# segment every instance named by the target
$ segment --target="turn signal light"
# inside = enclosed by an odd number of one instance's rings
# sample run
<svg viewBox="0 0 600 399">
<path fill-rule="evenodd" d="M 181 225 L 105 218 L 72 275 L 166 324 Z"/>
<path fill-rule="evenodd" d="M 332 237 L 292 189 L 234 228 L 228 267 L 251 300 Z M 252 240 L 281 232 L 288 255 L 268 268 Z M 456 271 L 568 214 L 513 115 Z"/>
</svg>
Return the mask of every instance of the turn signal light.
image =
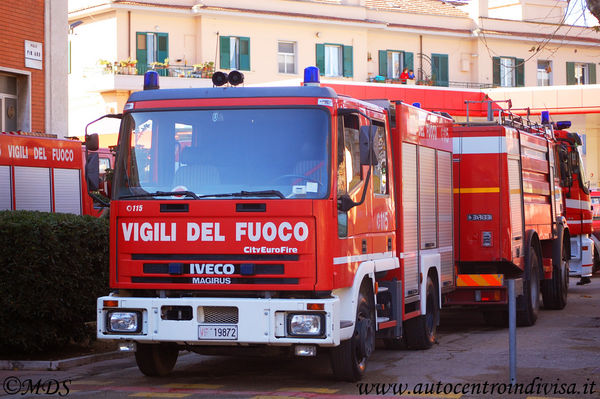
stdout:
<svg viewBox="0 0 600 399">
<path fill-rule="evenodd" d="M 118 300 L 105 300 L 103 301 L 103 305 L 106 309 L 106 307 L 118 307 Z"/>
<path fill-rule="evenodd" d="M 324 310 L 324 304 L 316 303 L 311 303 L 307 304 L 307 310 Z"/>
</svg>

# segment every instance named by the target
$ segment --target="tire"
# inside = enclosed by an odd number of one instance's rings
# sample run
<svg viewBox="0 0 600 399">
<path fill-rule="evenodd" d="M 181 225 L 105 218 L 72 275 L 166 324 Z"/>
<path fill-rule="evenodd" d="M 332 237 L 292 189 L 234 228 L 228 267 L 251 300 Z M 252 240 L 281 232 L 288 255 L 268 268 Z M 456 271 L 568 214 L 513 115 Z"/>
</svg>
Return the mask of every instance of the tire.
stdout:
<svg viewBox="0 0 600 399">
<path fill-rule="evenodd" d="M 176 344 L 169 343 L 151 344 L 144 344 L 138 343 L 135 355 L 136 362 L 139 369 L 144 375 L 152 377 L 161 377 L 170 374 L 177 360 L 179 350 Z"/>
<path fill-rule="evenodd" d="M 438 288 L 429 275 L 427 279 L 425 301 L 426 299 L 426 314 L 406 321 L 405 326 L 407 343 L 410 348 L 415 349 L 429 349 L 436 341 L 437 335 L 437 326 L 439 323 L 440 314 Z"/>
<path fill-rule="evenodd" d="M 558 310 L 562 309 L 566 306 L 569 280 L 569 256 L 566 252 L 567 245 L 566 247 L 563 240 L 561 245 L 556 249 L 556 253 L 553 254 L 553 276 L 551 280 L 544 280 L 542 283 L 542 295 L 544 308 Z"/>
<path fill-rule="evenodd" d="M 517 298 L 517 326 L 531 326 L 536 323 L 539 311 L 540 303 L 540 280 L 539 276 L 540 270 L 540 263 L 538 254 L 534 247 L 530 246 L 526 258 L 525 279 L 523 289 L 523 294 Z"/>
<path fill-rule="evenodd" d="M 330 354 L 332 371 L 336 379 L 344 381 L 353 382 L 359 381 L 365 374 L 368 359 L 375 347 L 375 317 L 374 300 L 371 287 L 369 282 L 365 281 L 362 285 L 359 294 L 357 304 L 357 313 L 354 333 L 351 339 L 342 341 L 339 346 L 332 348 Z"/>
</svg>

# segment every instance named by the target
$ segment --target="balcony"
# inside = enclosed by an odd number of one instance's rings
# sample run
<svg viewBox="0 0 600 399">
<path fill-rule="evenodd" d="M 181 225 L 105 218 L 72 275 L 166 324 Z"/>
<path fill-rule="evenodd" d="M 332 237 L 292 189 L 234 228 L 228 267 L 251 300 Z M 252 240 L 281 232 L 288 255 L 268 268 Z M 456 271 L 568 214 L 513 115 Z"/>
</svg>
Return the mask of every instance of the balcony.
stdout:
<svg viewBox="0 0 600 399">
<path fill-rule="evenodd" d="M 88 91 L 103 93 L 119 91 L 138 91 L 143 89 L 143 76 L 146 71 L 151 70 L 155 70 L 160 76 L 159 83 L 161 88 L 192 88 L 211 87 L 213 86 L 211 78 L 214 70 L 208 68 L 203 69 L 196 66 L 178 65 L 122 65 L 119 63 L 107 63 L 97 66 L 85 68 L 80 83 L 86 87 Z M 78 80 L 79 78 L 71 75 L 70 80 Z"/>
</svg>

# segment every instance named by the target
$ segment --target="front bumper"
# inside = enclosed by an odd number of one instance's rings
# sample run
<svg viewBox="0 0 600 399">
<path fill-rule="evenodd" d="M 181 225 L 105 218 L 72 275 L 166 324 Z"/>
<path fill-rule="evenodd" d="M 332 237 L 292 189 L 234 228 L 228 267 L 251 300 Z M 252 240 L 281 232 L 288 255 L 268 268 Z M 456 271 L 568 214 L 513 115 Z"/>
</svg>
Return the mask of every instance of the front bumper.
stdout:
<svg viewBox="0 0 600 399">
<path fill-rule="evenodd" d="M 105 296 L 97 299 L 97 335 L 98 339 L 126 340 L 144 342 L 176 342 L 194 345 L 224 345 L 259 344 L 289 346 L 295 344 L 317 344 L 321 346 L 337 346 L 340 342 L 340 302 L 338 298 L 318 299 L 273 299 L 251 298 L 153 298 Z M 321 314 L 324 325 L 319 336 L 290 336 L 288 318 L 289 314 Z M 131 311 L 141 314 L 139 332 L 125 333 L 117 333 L 109 331 L 108 314 L 115 311 L 124 312 Z M 237 327 L 237 339 L 199 339 L 199 327 L 208 327 L 212 325 L 222 327 Z M 309 303 L 312 309 L 318 308 L 323 310 L 308 310 Z"/>
</svg>

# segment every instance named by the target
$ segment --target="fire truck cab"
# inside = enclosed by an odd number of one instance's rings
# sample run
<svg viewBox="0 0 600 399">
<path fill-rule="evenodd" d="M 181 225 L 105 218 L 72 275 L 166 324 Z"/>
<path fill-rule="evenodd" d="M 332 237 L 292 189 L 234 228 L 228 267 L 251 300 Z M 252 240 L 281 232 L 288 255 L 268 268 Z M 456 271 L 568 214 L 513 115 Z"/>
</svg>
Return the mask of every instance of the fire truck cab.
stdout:
<svg viewBox="0 0 600 399">
<path fill-rule="evenodd" d="M 110 295 L 98 299 L 98 338 L 122 341 L 124 349 L 135 349 L 137 364 L 145 375 L 165 375 L 171 371 L 181 349 L 210 354 L 272 347 L 304 356 L 314 356 L 319 348 L 329 351 L 335 377 L 352 382 L 362 378 L 377 335 L 390 346 L 430 347 L 435 340 L 442 291 L 450 290 L 454 280 L 452 260 L 452 197 L 450 120 L 406 104 L 373 104 L 337 95 L 332 89 L 315 86 L 310 78 L 303 87 L 269 88 L 218 87 L 207 89 L 148 90 L 133 93 L 126 104 L 121 126 L 111 204 Z"/>
</svg>

